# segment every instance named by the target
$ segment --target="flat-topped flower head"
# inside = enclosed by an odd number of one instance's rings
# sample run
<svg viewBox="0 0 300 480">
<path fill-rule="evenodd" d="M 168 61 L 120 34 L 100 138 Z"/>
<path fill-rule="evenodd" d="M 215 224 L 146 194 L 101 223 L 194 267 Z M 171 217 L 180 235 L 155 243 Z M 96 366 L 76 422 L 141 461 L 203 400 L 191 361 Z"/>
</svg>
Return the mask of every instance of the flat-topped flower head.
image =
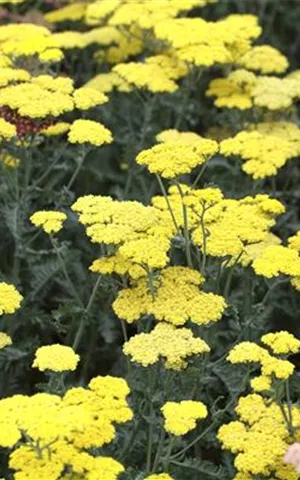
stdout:
<svg viewBox="0 0 300 480">
<path fill-rule="evenodd" d="M 76 369 L 78 363 L 80 358 L 74 351 L 71 347 L 58 344 L 52 344 L 54 345 L 49 345 L 38 348 L 35 354 L 35 358 L 32 366 L 37 368 L 41 371 L 49 370 L 56 372 L 72 371 Z"/>
<path fill-rule="evenodd" d="M 144 479 L 146 480 L 174 480 L 174 478 L 170 476 L 171 475 L 164 473 L 160 473 L 162 474 L 154 474 L 149 476 Z"/>
<path fill-rule="evenodd" d="M 23 298 L 21 294 L 17 290 L 14 286 L 5 282 L 0 282 L 0 315 L 7 314 L 12 314 L 21 307 L 20 305 Z"/>
<path fill-rule="evenodd" d="M 200 420 L 206 418 L 208 413 L 206 406 L 202 402 L 198 401 L 184 400 L 180 402 L 169 402 L 165 403 L 161 410 L 163 414 L 165 421 L 164 427 L 167 432 L 177 436 L 185 435 L 190 431 L 195 429 L 197 425 L 197 420 Z"/>
<path fill-rule="evenodd" d="M 8 122 L 2 118 L 0 118 L 0 142 L 1 140 L 2 139 L 9 140 L 16 136 L 17 134 L 16 126 Z"/>
<path fill-rule="evenodd" d="M 87 110 L 94 107 L 104 104 L 108 101 L 108 97 L 103 93 L 93 88 L 83 87 L 78 89 L 73 92 L 73 96 L 75 103 L 76 107 L 81 110 Z"/>
<path fill-rule="evenodd" d="M 100 123 L 90 120 L 80 119 L 74 121 L 71 126 L 68 135 L 68 139 L 70 143 L 75 144 L 90 144 L 96 146 L 102 146 L 100 145 L 111 143 L 113 140 L 110 130 L 105 127 Z"/>
<path fill-rule="evenodd" d="M 270 333 L 263 335 L 261 339 L 264 344 L 271 348 L 272 351 L 276 354 L 295 354 L 299 352 L 300 348 L 300 340 L 290 333 L 286 331 L 279 331 L 281 332 Z"/>
<path fill-rule="evenodd" d="M 12 344 L 12 340 L 10 336 L 3 332 L 0 332 L 0 350 Z"/>
<path fill-rule="evenodd" d="M 155 294 L 154 299 L 150 291 L 147 278 L 142 278 L 138 279 L 134 286 L 120 291 L 116 299 L 113 304 L 113 309 L 118 316 L 130 323 L 139 320 L 139 318 L 145 315 L 153 315 L 157 321 L 165 321 L 176 326 L 184 325 L 189 320 L 199 325 L 203 325 L 220 320 L 226 307 L 225 299 L 222 296 L 201 291 L 199 287 L 205 281 L 200 273 L 195 270 L 185 267 L 174 266 L 167 267 L 161 271 L 161 275 L 155 280 Z"/>
<path fill-rule="evenodd" d="M 124 345 L 123 350 L 126 355 L 130 356 L 131 360 L 140 364 L 145 367 L 157 363 L 161 358 L 165 360 L 165 368 L 175 370 L 183 370 L 187 365 L 188 358 L 194 355 L 201 355 L 210 351 L 210 348 L 203 339 L 194 337 L 192 331 L 187 328 L 177 328 L 172 325 L 165 323 L 160 323 L 149 333 L 141 333 L 134 336 Z"/>
<path fill-rule="evenodd" d="M 191 172 L 196 167 L 203 164 L 212 156 L 218 152 L 218 143 L 209 139 L 200 138 L 198 141 L 193 143 L 187 143 L 174 141 L 170 142 L 166 142 L 143 151 L 137 156 L 136 160 L 138 164 L 147 166 L 150 172 L 158 174 L 165 178 L 171 179 Z"/>
<path fill-rule="evenodd" d="M 47 233 L 50 234 L 59 232 L 63 228 L 63 224 L 67 217 L 65 213 L 57 211 L 38 211 L 33 214 L 30 218 L 30 220 L 35 226 L 40 227 Z"/>
</svg>

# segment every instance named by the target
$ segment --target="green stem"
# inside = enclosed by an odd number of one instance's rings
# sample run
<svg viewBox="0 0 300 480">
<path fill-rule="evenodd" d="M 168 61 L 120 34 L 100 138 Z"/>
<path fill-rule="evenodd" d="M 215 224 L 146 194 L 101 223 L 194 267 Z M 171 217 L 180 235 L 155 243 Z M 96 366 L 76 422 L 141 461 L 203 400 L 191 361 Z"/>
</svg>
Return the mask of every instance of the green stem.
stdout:
<svg viewBox="0 0 300 480">
<path fill-rule="evenodd" d="M 84 314 L 82 316 L 79 327 L 75 336 L 72 348 L 76 351 L 80 343 L 84 330 L 86 318 L 87 318 L 91 310 L 93 303 L 95 299 L 98 288 L 100 284 L 101 278 L 101 276 L 99 275 L 96 282 L 94 286 L 90 297 Z"/>
<path fill-rule="evenodd" d="M 69 191 L 75 181 L 82 167 L 87 154 L 86 150 L 85 152 L 81 152 L 81 153 L 78 160 L 76 169 L 75 170 L 68 183 L 66 188 L 67 188 Z"/>
<path fill-rule="evenodd" d="M 159 175 L 157 174 L 155 174 L 161 190 L 164 197 L 166 201 L 167 206 L 172 219 L 174 225 L 176 230 L 179 237 L 181 237 L 181 235 L 180 230 L 178 225 L 173 211 L 171 205 L 166 191 L 163 183 Z"/>
<path fill-rule="evenodd" d="M 73 295 L 77 302 L 80 307 L 84 307 L 84 305 L 76 290 L 72 281 L 70 278 L 66 268 L 65 262 L 62 256 L 61 255 L 56 243 L 56 239 L 50 235 L 51 242 L 53 247 L 55 251 L 61 267 L 61 269 L 63 273 L 67 283 Z"/>
<path fill-rule="evenodd" d="M 171 456 L 175 441 L 176 441 L 176 437 L 174 436 L 172 437 L 171 438 L 168 447 L 167 453 L 163 463 L 164 470 L 167 474 L 169 471 L 169 469 L 172 456 L 171 458 Z"/>
<path fill-rule="evenodd" d="M 179 182 L 177 180 L 175 183 L 178 189 L 182 202 L 182 208 L 184 224 L 184 229 L 185 247 L 187 262 L 188 266 L 193 269 L 193 263 L 191 253 L 191 244 L 188 226 L 188 218 L 186 205 L 184 203 L 184 194 L 181 187 Z"/>
<path fill-rule="evenodd" d="M 146 469 L 147 473 L 150 473 L 151 469 L 152 454 L 153 446 L 153 440 L 154 426 L 153 422 L 154 414 L 155 414 L 152 400 L 152 396 L 154 389 L 154 384 L 155 380 L 154 375 L 154 370 L 150 367 L 148 371 L 148 386 L 149 392 L 148 390 L 149 396 L 149 416 L 148 435 L 147 442 L 146 465 Z"/>
<path fill-rule="evenodd" d="M 158 466 L 161 455 L 162 450 L 165 438 L 165 433 L 164 429 L 162 429 L 159 441 L 157 450 L 151 472 L 155 472 Z"/>
</svg>

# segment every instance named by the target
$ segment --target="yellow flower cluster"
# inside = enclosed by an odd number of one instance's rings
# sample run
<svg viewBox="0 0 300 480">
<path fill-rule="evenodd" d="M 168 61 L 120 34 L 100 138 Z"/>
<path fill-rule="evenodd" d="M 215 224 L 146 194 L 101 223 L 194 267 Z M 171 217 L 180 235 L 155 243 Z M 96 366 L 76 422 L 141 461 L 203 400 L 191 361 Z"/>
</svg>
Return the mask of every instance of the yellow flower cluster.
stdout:
<svg viewBox="0 0 300 480">
<path fill-rule="evenodd" d="M 123 350 L 126 355 L 130 356 L 132 361 L 136 362 L 146 367 L 159 361 L 161 357 L 165 360 L 165 368 L 175 370 L 182 370 L 186 368 L 188 356 L 199 355 L 209 352 L 210 348 L 202 339 L 194 337 L 191 330 L 187 328 L 176 328 L 172 325 L 164 323 L 160 323 L 149 333 L 141 333 L 136 335 L 124 344 Z"/>
<path fill-rule="evenodd" d="M 165 421 L 164 427 L 166 431 L 176 436 L 184 435 L 196 428 L 197 420 L 203 419 L 207 417 L 207 408 L 201 401 L 184 400 L 180 402 L 169 402 L 165 403 L 161 410 L 163 414 Z"/>
<path fill-rule="evenodd" d="M 35 354 L 34 362 L 32 366 L 42 371 L 48 370 L 56 372 L 72 371 L 75 370 L 79 361 L 79 356 L 75 353 L 71 347 L 58 344 L 52 344 L 54 345 L 49 345 L 38 348 Z"/>
<path fill-rule="evenodd" d="M 92 120 L 78 119 L 73 122 L 70 127 L 68 135 L 68 139 L 70 143 L 75 144 L 83 144 L 87 143 L 98 147 L 104 144 L 110 144 L 113 140 L 110 130 L 105 127 L 100 123 Z"/>
<path fill-rule="evenodd" d="M 81 475 L 87 480 L 93 480 L 100 478 L 107 480 L 116 480 L 124 468 L 120 463 L 109 457 L 94 457 L 91 453 L 87 453 L 87 449 L 100 447 L 112 441 L 115 436 L 115 424 L 124 423 L 132 419 L 132 413 L 128 406 L 126 397 L 129 393 L 129 389 L 124 379 L 112 377 L 96 377 L 90 381 L 88 388 L 77 387 L 69 389 L 63 398 L 45 393 L 39 393 L 30 397 L 23 395 L 16 395 L 0 401 L 0 446 L 13 449 L 9 459 L 9 467 L 16 472 L 14 478 L 38 478 L 42 480 L 59 480 L 66 468 L 71 468 L 74 475 Z M 25 442 L 19 444 L 21 437 Z"/>
<path fill-rule="evenodd" d="M 179 60 L 184 61 L 196 66 L 208 67 L 217 64 L 226 64 L 234 62 L 237 53 L 242 53 L 249 48 L 249 43 L 251 39 L 257 38 L 260 34 L 261 30 L 258 25 L 256 17 L 249 15 L 230 15 L 224 19 L 216 22 L 208 22 L 200 18 L 191 18 L 169 19 L 160 22 L 155 25 L 154 30 L 155 37 L 160 40 L 165 41 L 169 46 L 173 48 Z"/>
<path fill-rule="evenodd" d="M 10 336 L 3 332 L 0 332 L 0 350 L 12 344 L 12 340 Z"/>
<path fill-rule="evenodd" d="M 218 78 L 211 81 L 205 95 L 212 97 L 217 97 L 214 103 L 217 107 L 236 108 L 242 110 L 248 109 L 252 107 L 261 107 L 273 111 L 286 109 L 292 106 L 293 102 L 300 97 L 300 83 L 298 78 L 293 78 L 289 76 L 283 78 L 279 78 L 271 76 L 257 76 L 250 71 L 241 69 L 233 71 L 225 78 Z"/>
<path fill-rule="evenodd" d="M 288 354 L 293 353 L 293 354 L 297 353 L 300 349 L 300 341 L 288 332 L 284 331 L 279 331 L 281 332 L 271 333 L 263 335 L 261 339 L 264 344 L 271 348 L 274 353 L 279 355 L 280 354 Z"/>
<path fill-rule="evenodd" d="M 129 63 L 121 63 L 115 66 L 112 71 L 117 74 L 120 78 L 133 88 L 134 87 L 140 89 L 146 89 L 154 93 L 167 92 L 171 93 L 177 90 L 178 86 L 167 73 L 164 68 L 157 63 L 145 63 L 131 62 Z"/>
<path fill-rule="evenodd" d="M 10 284 L 4 282 L 0 282 L 0 315 L 7 314 L 12 314 L 21 307 L 20 305 L 23 298 L 14 286 Z"/>
<path fill-rule="evenodd" d="M 136 264 L 132 261 L 122 256 L 119 251 L 114 255 L 99 258 L 95 260 L 89 268 L 92 272 L 97 273 L 103 274 L 103 275 L 115 273 L 122 276 L 129 275 L 129 278 L 136 279 L 147 274 L 144 268 Z"/>
<path fill-rule="evenodd" d="M 300 277 L 300 258 L 299 254 L 296 250 L 280 245 L 272 245 L 266 247 L 258 257 L 253 261 L 252 265 L 254 270 L 258 275 L 262 275 L 268 278 L 276 277 L 281 274 L 287 275 L 293 277 Z"/>
<path fill-rule="evenodd" d="M 176 141 L 169 141 L 155 146 L 150 149 L 145 150 L 138 154 L 136 160 L 138 164 L 147 165 L 150 172 L 158 174 L 165 178 L 174 178 L 190 172 L 196 167 L 203 164 L 211 157 L 218 152 L 218 143 L 212 140 L 199 137 L 198 140 L 192 143 Z"/>
<path fill-rule="evenodd" d="M 14 137 L 17 135 L 16 127 L 8 122 L 2 118 L 0 118 L 0 140 L 4 139 L 5 140 L 10 140 Z"/>
<path fill-rule="evenodd" d="M 261 194 L 252 197 L 248 196 L 238 200 L 223 198 L 222 192 L 218 188 L 192 189 L 185 185 L 181 185 L 184 196 L 182 200 L 177 188 L 173 185 L 169 190 L 168 201 L 178 226 L 182 227 L 184 223 L 182 208 L 182 202 L 187 208 L 188 226 L 191 232 L 194 243 L 205 250 L 206 254 L 219 257 L 229 255 L 235 258 L 240 256 L 247 246 L 268 240 L 268 236 L 271 228 L 275 223 L 274 217 L 284 213 L 285 209 L 281 202 Z M 168 214 L 168 205 L 163 195 L 152 198 L 152 205 Z M 201 218 L 208 233 L 205 237 L 201 223 Z"/>
<path fill-rule="evenodd" d="M 262 372 L 262 376 L 256 378 L 251 384 L 255 391 L 265 390 L 265 387 L 271 388 L 272 375 L 278 379 L 287 379 L 294 372 L 294 365 L 287 360 L 279 358 L 269 353 L 267 349 L 260 346 L 253 342 L 246 341 L 238 344 L 232 349 L 227 358 L 232 364 L 247 363 L 257 363 L 261 365 Z M 285 355 L 293 353 L 297 353 L 300 349 L 300 341 L 291 334 L 284 331 L 264 335 L 261 339 L 264 344 L 270 348 L 275 355 Z"/>
<path fill-rule="evenodd" d="M 97 75 L 90 80 L 85 84 L 85 87 L 95 89 L 101 92 L 106 93 L 113 91 L 115 88 L 121 92 L 130 92 L 131 88 L 129 84 L 123 79 L 118 75 L 112 71 L 108 73 L 101 73 Z"/>
<path fill-rule="evenodd" d="M 156 24 L 162 20 L 175 17 L 182 12 L 190 10 L 197 6 L 203 6 L 216 0 L 186 0 L 182 1 L 174 0 L 168 0 L 162 3 L 155 0 L 96 0 L 88 6 L 86 14 L 86 22 L 91 25 L 100 24 L 108 18 L 108 25 L 122 26 L 129 25 L 136 23 L 140 28 L 147 29 L 153 28 Z"/>
<path fill-rule="evenodd" d="M 257 131 L 242 131 L 232 138 L 228 138 L 222 141 L 220 145 L 220 153 L 227 157 L 233 155 L 242 159 L 243 163 L 242 167 L 243 171 L 255 179 L 264 178 L 268 176 L 276 175 L 277 171 L 290 159 L 300 154 L 300 130 L 295 125 L 291 124 L 290 131 L 286 128 L 287 137 L 282 139 L 282 135 L 276 135 L 276 125 L 274 125 L 274 133 L 269 133 Z"/>
<path fill-rule="evenodd" d="M 276 49 L 268 45 L 260 45 L 258 46 L 254 46 L 240 57 L 237 61 L 239 65 L 249 70 L 259 71 L 264 74 L 278 73 L 279 74 L 285 72 L 289 65 L 287 58 Z"/>
<path fill-rule="evenodd" d="M 70 4 L 56 9 L 44 15 L 45 20 L 50 23 L 59 23 L 64 22 L 68 20 L 73 21 L 77 21 L 83 19 L 85 15 L 88 4 L 85 2 L 73 2 Z"/>
<path fill-rule="evenodd" d="M 239 399 L 236 410 L 239 420 L 233 421 L 226 425 L 222 425 L 218 432 L 218 438 L 221 443 L 223 448 L 229 450 L 236 455 L 234 463 L 238 473 L 235 479 L 238 480 L 251 479 L 261 475 L 265 478 L 274 478 L 284 480 L 297 480 L 298 476 L 295 471 L 292 465 L 288 466 L 283 463 L 283 458 L 288 446 L 292 442 L 279 405 L 266 400 L 261 396 L 257 394 L 251 394 Z M 295 424 L 299 424 L 300 416 L 300 412 L 298 408 L 294 406 L 291 407 L 293 420 Z"/>
<path fill-rule="evenodd" d="M 20 115 L 29 117 L 34 119 L 39 118 L 44 118 L 50 116 L 57 117 L 64 113 L 73 111 L 76 108 L 81 110 L 85 110 L 105 103 L 108 99 L 104 94 L 94 89 L 85 87 L 75 90 L 71 79 L 66 77 L 53 77 L 50 75 L 31 76 L 30 78 L 22 79 L 18 76 L 14 77 L 13 73 L 19 70 L 12 70 L 11 81 L 14 80 L 14 84 L 10 85 L 8 81 L 0 90 L 0 106 L 9 108 L 15 111 Z"/>
<path fill-rule="evenodd" d="M 165 130 L 156 135 L 156 139 L 158 142 L 165 143 L 169 143 L 167 142 L 173 143 L 177 142 L 183 144 L 196 144 L 202 137 L 199 135 L 193 132 L 181 132 L 175 129 L 168 129 L 170 130 Z"/>
<path fill-rule="evenodd" d="M 55 63 L 61 61 L 63 58 L 63 53 L 59 48 L 57 43 L 48 29 L 42 26 L 28 23 L 20 23 L 16 24 L 12 23 L 10 24 L 0 26 L 0 54 L 6 56 L 15 60 L 21 57 L 36 57 L 41 63 Z"/>
<path fill-rule="evenodd" d="M 33 214 L 30 218 L 30 220 L 35 226 L 40 227 L 48 234 L 56 233 L 62 229 L 64 221 L 67 219 L 67 215 L 65 213 L 57 211 L 38 211 Z"/>
<path fill-rule="evenodd" d="M 80 198 L 73 204 L 72 209 L 79 214 L 79 219 L 86 227 L 86 232 L 93 242 L 119 246 L 115 265 L 116 273 L 122 273 L 125 264 L 127 271 L 131 268 L 130 264 L 136 264 L 150 268 L 163 268 L 168 262 L 168 254 L 174 229 L 171 219 L 163 213 L 152 207 L 143 205 L 135 201 L 115 201 L 110 197 L 88 195 Z M 103 260 L 94 265 L 95 269 L 104 264 L 112 260 Z"/>
<path fill-rule="evenodd" d="M 211 322 L 220 320 L 223 312 L 226 306 L 226 302 L 222 296 L 211 293 L 207 293 L 199 290 L 199 286 L 205 281 L 199 272 L 186 267 L 173 266 L 163 269 L 159 277 L 154 280 L 155 295 L 153 296 L 147 278 L 140 278 L 132 287 L 125 289 L 120 292 L 113 304 L 113 309 L 118 316 L 130 323 L 137 321 L 142 315 L 153 315 L 157 321 L 166 321 L 176 326 L 185 324 L 189 320 L 199 325 L 205 325 Z"/>
</svg>

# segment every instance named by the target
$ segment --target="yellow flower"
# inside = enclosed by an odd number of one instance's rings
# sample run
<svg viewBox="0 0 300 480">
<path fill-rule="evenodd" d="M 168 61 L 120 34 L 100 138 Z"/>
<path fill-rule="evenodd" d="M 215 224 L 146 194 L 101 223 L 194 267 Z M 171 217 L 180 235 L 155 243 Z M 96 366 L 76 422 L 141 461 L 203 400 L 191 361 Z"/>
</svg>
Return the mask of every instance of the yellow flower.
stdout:
<svg viewBox="0 0 300 480">
<path fill-rule="evenodd" d="M 31 221 L 35 226 L 40 227 L 48 234 L 56 233 L 63 228 L 63 222 L 67 219 L 67 215 L 65 213 L 57 211 L 38 211 L 33 214 L 30 218 Z"/>
<path fill-rule="evenodd" d="M 54 345 L 49 345 L 38 348 L 35 354 L 35 358 L 32 366 L 37 368 L 41 371 L 49 370 L 57 372 L 69 371 L 70 370 L 75 370 L 79 361 L 79 355 L 77 355 L 71 347 L 61 345 L 57 344 L 52 344 Z"/>
<path fill-rule="evenodd" d="M 163 474 L 154 474 L 149 476 L 144 479 L 146 480 L 173 480 L 173 477 L 165 473 L 161 473 Z"/>
<path fill-rule="evenodd" d="M 77 144 L 81 144 L 88 143 L 92 145 L 99 146 L 113 141 L 112 135 L 110 131 L 100 123 L 90 120 L 85 120 L 81 119 L 79 120 L 75 120 L 72 124 L 68 135 L 68 139 L 70 143 Z"/>
<path fill-rule="evenodd" d="M 0 350 L 12 344 L 12 340 L 10 336 L 3 332 L 0 332 Z"/>
<path fill-rule="evenodd" d="M 287 354 L 292 353 L 294 354 L 299 352 L 300 346 L 300 341 L 295 336 L 290 333 L 286 331 L 282 331 L 274 333 L 270 333 L 263 335 L 261 339 L 264 344 L 270 347 L 275 354 Z"/>
<path fill-rule="evenodd" d="M 45 21 L 52 23 L 58 23 L 63 22 L 68 20 L 75 21 L 81 20 L 84 16 L 86 11 L 87 6 L 87 2 L 75 2 L 60 8 L 56 9 L 44 15 Z"/>
<path fill-rule="evenodd" d="M 259 275 L 269 278 L 275 277 L 281 274 L 288 275 L 295 277 L 300 276 L 300 259 L 299 255 L 297 251 L 280 245 L 272 245 L 266 247 L 263 251 L 261 255 L 253 261 L 252 265 L 255 272 Z"/>
<path fill-rule="evenodd" d="M 166 431 L 174 435 L 179 436 L 187 434 L 190 431 L 196 428 L 197 420 L 206 418 L 207 414 L 207 408 L 201 401 L 184 400 L 180 402 L 169 402 L 165 403 L 161 410 L 163 414 L 165 421 L 164 427 Z"/>
<path fill-rule="evenodd" d="M 8 284 L 4 282 L 0 282 L 0 315 L 7 314 L 11 314 L 20 308 L 20 305 L 23 298 L 13 285 Z"/>
<path fill-rule="evenodd" d="M 270 376 L 261 375 L 252 379 L 250 383 L 252 388 L 254 392 L 261 392 L 270 390 L 272 385 L 272 380 Z"/>
<path fill-rule="evenodd" d="M 8 122 L 2 118 L 0 118 L 0 139 L 3 138 L 6 140 L 10 140 L 11 139 L 17 135 L 16 127 Z"/>
<path fill-rule="evenodd" d="M 227 360 L 234 364 L 239 363 L 257 362 L 260 363 L 264 357 L 269 354 L 266 350 L 253 342 L 249 342 L 245 341 L 238 344 L 232 349 L 227 357 Z"/>
<path fill-rule="evenodd" d="M 130 356 L 132 360 L 146 367 L 159 361 L 161 357 L 165 359 L 165 364 L 166 368 L 176 370 L 183 370 L 187 365 L 187 358 L 196 355 L 200 355 L 209 352 L 210 348 L 202 339 L 194 337 L 190 329 L 186 328 L 182 328 L 178 329 L 171 325 L 164 323 L 160 323 L 149 333 L 141 333 L 134 336 L 124 344 L 123 350 L 126 355 Z"/>
<path fill-rule="evenodd" d="M 143 88 L 155 93 L 164 92 L 168 92 L 172 93 L 178 89 L 177 84 L 172 79 L 168 77 L 163 68 L 156 64 L 138 63 L 131 62 L 129 63 L 121 63 L 115 66 L 112 71 L 118 75 L 122 79 L 126 81 L 126 83 L 141 89 Z"/>
<path fill-rule="evenodd" d="M 174 178 L 184 174 L 189 173 L 196 167 L 203 164 L 212 156 L 218 152 L 218 146 L 215 141 L 208 139 L 200 138 L 197 142 L 193 143 L 167 142 L 155 146 L 150 149 L 142 151 L 137 157 L 137 164 L 146 165 L 151 173 L 156 173 L 165 178 Z"/>
<path fill-rule="evenodd" d="M 240 65 L 250 70 L 259 71 L 265 74 L 276 73 L 283 73 L 287 69 L 289 65 L 288 61 L 284 55 L 280 53 L 277 49 L 268 45 L 257 45 L 259 46 L 254 46 L 239 58 L 237 61 Z"/>
<path fill-rule="evenodd" d="M 201 136 L 193 132 L 181 132 L 175 129 L 171 129 L 163 131 L 156 135 L 156 140 L 159 142 L 165 143 L 172 142 L 177 142 L 185 144 L 193 144 L 197 143 L 198 140 L 201 140 Z"/>
<path fill-rule="evenodd" d="M 87 87 L 82 88 L 78 89 L 73 92 L 73 97 L 77 108 L 83 110 L 88 110 L 88 109 L 96 106 L 101 105 L 108 101 L 108 97 L 104 94 L 100 92 L 95 89 Z"/>
<path fill-rule="evenodd" d="M 160 276 L 154 282 L 153 286 L 155 291 L 154 298 L 152 297 L 147 278 L 140 278 L 133 287 L 121 290 L 113 304 L 113 309 L 118 316 L 130 323 L 137 321 L 142 315 L 152 315 L 159 321 L 166 321 L 176 326 L 183 325 L 189 320 L 199 325 L 205 325 L 211 322 L 220 320 L 223 312 L 226 306 L 226 302 L 222 296 L 211 293 L 200 291 L 199 286 L 203 283 L 204 279 L 197 271 L 186 267 L 173 266 L 163 269 Z"/>
<path fill-rule="evenodd" d="M 58 122 L 53 125 L 51 125 L 41 131 L 42 134 L 48 137 L 50 137 L 63 134 L 69 131 L 70 127 L 71 124 L 66 122 Z"/>
</svg>

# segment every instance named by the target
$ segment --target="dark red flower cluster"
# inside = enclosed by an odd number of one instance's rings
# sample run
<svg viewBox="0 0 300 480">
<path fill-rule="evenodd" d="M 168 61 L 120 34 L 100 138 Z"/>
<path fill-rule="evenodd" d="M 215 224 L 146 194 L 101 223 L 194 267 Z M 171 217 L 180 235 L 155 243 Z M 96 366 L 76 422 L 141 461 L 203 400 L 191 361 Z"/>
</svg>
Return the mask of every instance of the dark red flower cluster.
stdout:
<svg viewBox="0 0 300 480">
<path fill-rule="evenodd" d="M 7 106 L 2 106 L 0 109 L 0 117 L 4 119 L 8 122 L 16 126 L 17 132 L 17 137 L 24 137 L 28 135 L 38 134 L 37 133 L 53 124 L 54 122 L 50 120 L 41 120 L 43 121 L 33 119 L 26 117 L 21 116 L 16 110 L 14 110 Z"/>
</svg>

